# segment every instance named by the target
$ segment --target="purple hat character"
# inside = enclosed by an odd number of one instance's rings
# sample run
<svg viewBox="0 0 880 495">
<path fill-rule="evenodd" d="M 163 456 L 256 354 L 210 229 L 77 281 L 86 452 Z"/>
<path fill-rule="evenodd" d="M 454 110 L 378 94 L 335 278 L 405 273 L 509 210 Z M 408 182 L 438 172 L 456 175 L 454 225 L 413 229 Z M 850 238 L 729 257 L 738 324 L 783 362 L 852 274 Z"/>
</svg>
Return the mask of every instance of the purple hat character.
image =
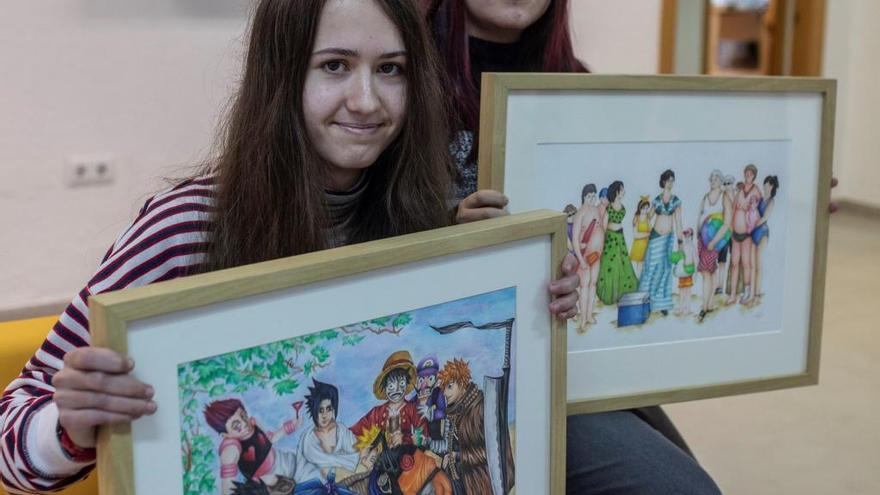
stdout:
<svg viewBox="0 0 880 495">
<path fill-rule="evenodd" d="M 436 375 L 439 371 L 439 360 L 435 356 L 429 355 L 419 361 L 417 368 L 417 377 L 426 377 Z"/>
</svg>

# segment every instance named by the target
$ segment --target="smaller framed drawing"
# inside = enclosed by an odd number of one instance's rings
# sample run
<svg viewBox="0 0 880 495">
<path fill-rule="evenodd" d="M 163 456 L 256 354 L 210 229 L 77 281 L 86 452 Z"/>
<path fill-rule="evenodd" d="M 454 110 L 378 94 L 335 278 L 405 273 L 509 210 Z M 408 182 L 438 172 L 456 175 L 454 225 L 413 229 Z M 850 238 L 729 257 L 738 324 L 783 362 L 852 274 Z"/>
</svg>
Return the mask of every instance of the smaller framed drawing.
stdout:
<svg viewBox="0 0 880 495">
<path fill-rule="evenodd" d="M 547 283 L 557 277 L 566 248 L 564 215 L 546 210 L 355 245 L 186 278 L 90 298 L 94 343 L 131 356 L 137 363 L 135 377 L 154 386 L 158 413 L 126 425 L 102 428 L 98 446 L 99 484 L 102 495 L 304 494 L 453 493 L 453 487 L 480 494 L 563 493 L 565 476 L 565 324 L 550 316 Z"/>
<path fill-rule="evenodd" d="M 818 379 L 828 224 L 836 85 L 832 80 L 791 78 L 733 78 L 662 76 L 605 76 L 574 74 L 484 74 L 479 161 L 479 186 L 505 192 L 512 213 L 544 207 L 567 213 L 568 250 L 578 261 L 581 280 L 579 316 L 568 323 L 568 413 L 594 412 L 814 384 Z"/>
</svg>

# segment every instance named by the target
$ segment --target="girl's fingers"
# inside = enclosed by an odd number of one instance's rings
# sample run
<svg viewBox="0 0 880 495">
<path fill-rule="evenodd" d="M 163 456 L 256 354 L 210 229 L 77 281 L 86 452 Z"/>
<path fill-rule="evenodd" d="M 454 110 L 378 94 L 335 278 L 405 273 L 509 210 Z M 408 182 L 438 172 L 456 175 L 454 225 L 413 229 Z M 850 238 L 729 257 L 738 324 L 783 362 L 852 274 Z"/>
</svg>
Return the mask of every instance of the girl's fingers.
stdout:
<svg viewBox="0 0 880 495">
<path fill-rule="evenodd" d="M 460 212 L 459 219 L 460 222 L 469 222 L 504 216 L 508 215 L 508 212 L 502 209 L 491 207 L 484 207 L 478 208 L 467 209 Z"/>
<path fill-rule="evenodd" d="M 578 299 L 576 291 L 567 295 L 559 297 L 550 303 L 550 310 L 553 315 L 561 315 L 576 307 Z"/>
<path fill-rule="evenodd" d="M 65 354 L 64 359 L 64 366 L 83 371 L 100 371 L 108 373 L 129 373 L 133 368 L 134 364 L 132 360 L 119 354 L 109 349 L 88 346 L 75 349 Z"/>
<path fill-rule="evenodd" d="M 156 403 L 150 400 L 132 398 L 93 392 L 66 389 L 57 391 L 54 395 L 54 399 L 60 410 L 64 409 L 71 410 L 98 410 L 106 412 L 122 414 L 133 417 L 138 417 L 154 413 L 157 408 Z"/>
<path fill-rule="evenodd" d="M 565 257 L 562 264 L 562 270 L 564 274 L 569 275 L 576 275 L 578 266 L 578 262 L 576 257 L 572 254 L 568 253 Z"/>
<path fill-rule="evenodd" d="M 497 191 L 487 189 L 478 191 L 468 196 L 463 202 L 471 209 L 485 207 L 504 208 L 509 202 L 507 197 L 501 193 Z"/>
<path fill-rule="evenodd" d="M 75 390 L 97 392 L 106 394 L 133 398 L 148 399 L 152 397 L 154 391 L 151 387 L 128 375 L 113 374 L 97 371 L 86 372 L 69 369 L 63 369 L 53 378 L 53 384 L 57 390 Z"/>
<path fill-rule="evenodd" d="M 577 275 L 568 275 L 550 283 L 549 289 L 552 294 L 560 296 L 567 295 L 571 293 L 576 293 L 580 280 Z"/>
<path fill-rule="evenodd" d="M 73 430 L 81 430 L 109 424 L 117 424 L 130 422 L 137 418 L 129 415 L 104 411 L 95 409 L 85 409 L 71 410 L 61 409 L 59 412 L 59 422 L 64 429 Z"/>
</svg>

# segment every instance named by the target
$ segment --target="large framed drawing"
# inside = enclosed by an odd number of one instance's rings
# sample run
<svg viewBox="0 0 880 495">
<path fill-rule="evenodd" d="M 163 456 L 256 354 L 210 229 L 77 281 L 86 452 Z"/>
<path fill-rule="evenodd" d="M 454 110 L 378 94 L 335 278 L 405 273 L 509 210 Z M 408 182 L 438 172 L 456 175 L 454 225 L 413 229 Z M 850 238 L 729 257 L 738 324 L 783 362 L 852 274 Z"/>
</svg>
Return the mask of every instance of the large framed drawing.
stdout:
<svg viewBox="0 0 880 495">
<path fill-rule="evenodd" d="M 512 213 L 544 207 L 568 213 L 569 250 L 578 260 L 581 279 L 580 315 L 568 324 L 568 413 L 600 411 L 813 384 L 818 381 L 836 86 L 834 81 L 817 79 L 648 76 L 608 76 L 561 74 L 486 74 L 483 81 L 479 163 L 480 187 L 506 192 Z"/>
<path fill-rule="evenodd" d="M 157 413 L 128 425 L 103 428 L 99 433 L 98 459 L 102 495 L 261 493 L 265 494 L 317 494 L 424 493 L 450 493 L 453 485 L 465 487 L 469 493 L 560 493 L 564 492 L 565 362 L 565 325 L 549 315 L 547 283 L 556 277 L 566 244 L 564 215 L 547 210 L 356 245 L 176 280 L 90 298 L 94 344 L 129 354 L 138 364 L 133 375 L 156 388 Z"/>
</svg>

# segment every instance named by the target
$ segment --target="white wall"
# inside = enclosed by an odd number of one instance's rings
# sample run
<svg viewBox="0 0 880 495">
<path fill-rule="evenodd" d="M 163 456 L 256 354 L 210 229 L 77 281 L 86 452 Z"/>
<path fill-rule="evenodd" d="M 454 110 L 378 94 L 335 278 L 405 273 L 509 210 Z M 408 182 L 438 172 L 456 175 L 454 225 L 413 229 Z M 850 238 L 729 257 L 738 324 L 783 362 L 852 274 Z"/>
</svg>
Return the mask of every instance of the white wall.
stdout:
<svg viewBox="0 0 880 495">
<path fill-rule="evenodd" d="M 880 168 L 877 164 L 880 156 L 880 93 L 877 89 L 877 82 L 880 78 L 880 60 L 876 57 L 880 49 L 880 32 L 876 27 L 880 19 L 880 2 L 873 0 L 829 0 L 826 22 L 826 35 L 823 72 L 825 76 L 838 79 L 838 104 L 836 126 L 834 169 L 841 182 L 837 197 L 880 208 L 880 195 L 877 190 L 880 185 Z"/>
<path fill-rule="evenodd" d="M 587 64 L 592 72 L 601 73 L 656 73 L 658 68 L 661 0 L 571 0 L 571 25 L 573 33 L 573 41 L 576 55 Z"/>
<path fill-rule="evenodd" d="M 68 0 L 61 2 L 4 2 L 0 14 L 0 168 L 3 172 L 0 189 L 0 312 L 72 298 L 88 279 L 108 246 L 141 206 L 147 194 L 163 187 L 157 176 L 179 173 L 181 167 L 204 157 L 212 141 L 217 113 L 225 101 L 240 64 L 240 40 L 248 2 L 237 0 L 153 0 L 142 2 L 121 2 L 117 0 Z M 70 154 L 112 153 L 118 180 L 109 186 L 71 190 L 64 185 L 64 163 Z"/>
</svg>

